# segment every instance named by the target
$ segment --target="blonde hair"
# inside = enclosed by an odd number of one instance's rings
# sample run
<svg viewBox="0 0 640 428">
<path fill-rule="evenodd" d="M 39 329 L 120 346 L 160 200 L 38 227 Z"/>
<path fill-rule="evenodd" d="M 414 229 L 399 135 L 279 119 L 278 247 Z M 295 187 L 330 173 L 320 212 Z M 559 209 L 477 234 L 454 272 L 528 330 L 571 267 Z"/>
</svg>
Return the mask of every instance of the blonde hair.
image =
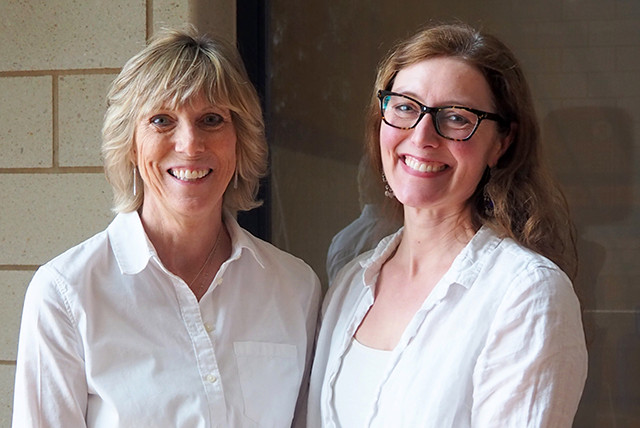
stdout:
<svg viewBox="0 0 640 428">
<path fill-rule="evenodd" d="M 437 57 L 455 57 L 476 68 L 483 74 L 491 89 L 496 110 L 508 123 L 499 130 L 504 133 L 512 132 L 513 139 L 509 147 L 489 174 L 485 174 L 469 202 L 476 227 L 487 224 L 502 236 L 507 236 L 552 260 L 573 279 L 577 268 L 577 257 L 575 241 L 575 231 L 564 196 L 542 160 L 539 128 L 529 88 L 520 65 L 508 47 L 495 37 L 481 32 L 465 24 L 453 23 L 435 25 L 424 29 L 396 46 L 379 65 L 375 85 L 368 112 L 366 147 L 378 176 L 382 174 L 379 133 L 381 124 L 380 106 L 376 94 L 379 89 L 391 89 L 396 75 L 403 68 L 427 59 Z M 402 205 L 394 198 L 391 211 L 397 216 L 402 214 Z M 485 191 L 493 202 L 493 211 L 487 214 L 484 198 Z M 379 187 L 384 186 L 380 180 Z"/>
<path fill-rule="evenodd" d="M 160 106 L 176 107 L 184 104 L 194 97 L 203 94 L 211 104 L 230 110 L 237 137 L 236 158 L 237 186 L 227 186 L 224 196 L 224 207 L 231 211 L 248 210 L 260 205 L 256 199 L 260 178 L 265 175 L 267 167 L 267 146 L 264 133 L 264 125 L 259 98 L 247 75 L 245 68 L 235 47 L 223 41 L 199 34 L 193 26 L 182 29 L 166 29 L 157 34 L 144 49 L 128 61 L 110 87 L 107 97 L 107 107 L 102 132 L 103 137 L 102 152 L 106 176 L 114 191 L 114 212 L 129 212 L 139 209 L 143 202 L 143 190 L 139 184 L 134 196 L 133 154 L 135 125 L 141 116 Z"/>
</svg>

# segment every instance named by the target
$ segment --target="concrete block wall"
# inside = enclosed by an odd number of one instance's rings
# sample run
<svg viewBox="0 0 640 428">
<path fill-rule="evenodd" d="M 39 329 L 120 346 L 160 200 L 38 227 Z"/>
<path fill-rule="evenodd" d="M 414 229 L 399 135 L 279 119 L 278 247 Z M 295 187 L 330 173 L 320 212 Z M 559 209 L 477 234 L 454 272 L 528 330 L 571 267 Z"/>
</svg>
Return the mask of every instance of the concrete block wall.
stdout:
<svg viewBox="0 0 640 428">
<path fill-rule="evenodd" d="M 235 40 L 235 1 L 114 0 L 106 2 L 78 2 L 71 0 L 34 1 L 0 1 L 0 116 L 4 124 L 0 129 L 0 294 L 0 418 L 0 427 L 10 427 L 18 331 L 23 298 L 28 283 L 37 267 L 63 251 L 102 230 L 111 221 L 111 190 L 104 177 L 100 155 L 102 117 L 104 113 L 106 90 L 126 60 L 142 48 L 147 38 L 160 27 L 192 22 L 201 29 L 215 32 L 231 40 Z M 209 13 L 202 13 L 201 3 L 206 3 Z"/>
</svg>

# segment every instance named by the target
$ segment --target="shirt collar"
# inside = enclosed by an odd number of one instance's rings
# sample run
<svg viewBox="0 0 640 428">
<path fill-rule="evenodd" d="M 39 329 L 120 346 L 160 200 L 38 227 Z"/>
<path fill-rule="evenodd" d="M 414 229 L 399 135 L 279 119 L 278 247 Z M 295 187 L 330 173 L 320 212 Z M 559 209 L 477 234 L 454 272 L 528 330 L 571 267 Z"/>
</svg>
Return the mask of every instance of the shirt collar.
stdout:
<svg viewBox="0 0 640 428">
<path fill-rule="evenodd" d="M 404 229 L 402 226 L 397 232 L 382 239 L 375 248 L 372 255 L 368 258 L 363 259 L 360 263 L 364 270 L 364 284 L 370 288 L 374 286 L 382 266 L 386 261 L 395 251 L 401 240 Z"/>
<path fill-rule="evenodd" d="M 147 265 L 151 257 L 156 255 L 155 249 L 149 240 L 143 228 L 141 220 L 137 211 L 125 213 L 119 213 L 108 227 L 107 231 L 110 243 L 116 260 L 122 274 L 136 274 L 142 271 Z"/>
<path fill-rule="evenodd" d="M 256 244 L 257 238 L 252 235 L 247 231 L 240 227 L 236 219 L 229 211 L 225 210 L 223 213 L 223 220 L 230 235 L 232 245 L 232 249 L 229 261 L 239 259 L 244 249 L 246 249 L 248 254 L 250 254 L 263 269 L 265 268 L 264 255 Z"/>
<path fill-rule="evenodd" d="M 502 240 L 489 226 L 482 226 L 465 247 L 456 257 L 452 265 L 442 279 L 449 283 L 456 283 L 468 289 L 474 284 L 488 259 L 487 255 L 495 251 Z M 369 287 L 373 286 L 383 264 L 395 251 L 401 240 L 404 227 L 393 234 L 381 240 L 370 257 L 363 259 L 360 263 L 364 270 L 364 284 Z"/>
<path fill-rule="evenodd" d="M 487 261 L 492 259 L 489 255 L 494 252 L 502 240 L 489 226 L 482 226 L 456 258 L 448 272 L 444 275 L 450 283 L 456 283 L 468 289 L 475 283 L 479 275 L 484 268 Z"/>
<path fill-rule="evenodd" d="M 112 248 L 121 273 L 130 275 L 139 273 L 145 268 L 152 257 L 157 257 L 156 249 L 146 235 L 138 211 L 126 213 L 119 213 L 109 226 L 107 231 Z M 232 248 L 229 261 L 239 259 L 244 249 L 252 256 L 261 267 L 265 268 L 264 256 L 256 244 L 257 239 L 240 227 L 233 215 L 226 210 L 223 215 L 223 219 L 231 238 Z"/>
</svg>

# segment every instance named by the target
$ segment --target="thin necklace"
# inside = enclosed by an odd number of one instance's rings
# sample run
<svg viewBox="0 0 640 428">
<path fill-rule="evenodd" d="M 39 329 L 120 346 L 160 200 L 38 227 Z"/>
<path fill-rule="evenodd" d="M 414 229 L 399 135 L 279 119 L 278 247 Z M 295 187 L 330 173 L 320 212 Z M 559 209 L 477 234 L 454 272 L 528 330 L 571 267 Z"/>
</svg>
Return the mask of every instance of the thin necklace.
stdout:
<svg viewBox="0 0 640 428">
<path fill-rule="evenodd" d="M 191 287 L 193 287 L 196 283 L 196 281 L 199 277 L 205 268 L 213 257 L 217 249 L 223 226 L 221 225 L 217 235 L 216 240 L 213 247 L 204 263 L 194 278 L 191 282 Z M 199 292 L 201 287 L 200 287 L 196 290 Z"/>
</svg>

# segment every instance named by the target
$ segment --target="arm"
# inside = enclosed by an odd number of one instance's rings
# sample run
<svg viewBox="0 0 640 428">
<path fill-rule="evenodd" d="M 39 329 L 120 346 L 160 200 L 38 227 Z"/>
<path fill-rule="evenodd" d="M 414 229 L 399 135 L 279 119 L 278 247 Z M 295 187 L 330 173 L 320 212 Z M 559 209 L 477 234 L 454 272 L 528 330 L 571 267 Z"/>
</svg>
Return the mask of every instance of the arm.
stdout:
<svg viewBox="0 0 640 428">
<path fill-rule="evenodd" d="M 20 331 L 14 394 L 13 426 L 17 428 L 46 427 L 86 427 L 85 414 L 88 396 L 81 342 L 76 325 L 64 295 L 65 285 L 57 275 L 45 266 L 37 271 L 28 288 L 25 298 Z"/>
<path fill-rule="evenodd" d="M 516 279 L 500 305 L 490 327 L 485 346 L 477 362 L 473 377 L 474 395 L 472 414 L 472 427 L 498 426 L 503 427 L 570 427 L 578 405 L 586 377 L 587 357 L 579 304 L 569 280 L 562 272 L 542 266 L 533 273 Z"/>
</svg>

